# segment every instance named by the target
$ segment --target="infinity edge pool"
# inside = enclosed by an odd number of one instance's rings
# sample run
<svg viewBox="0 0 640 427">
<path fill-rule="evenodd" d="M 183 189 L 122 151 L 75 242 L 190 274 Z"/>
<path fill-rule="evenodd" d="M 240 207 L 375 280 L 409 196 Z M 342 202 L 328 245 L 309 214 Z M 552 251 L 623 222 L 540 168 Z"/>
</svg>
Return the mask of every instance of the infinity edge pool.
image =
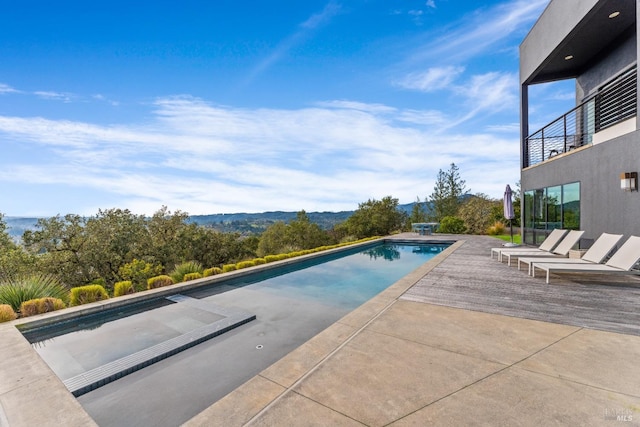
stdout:
<svg viewBox="0 0 640 427">
<path fill-rule="evenodd" d="M 227 274 L 222 277 L 216 276 L 149 291 L 142 295 L 132 295 L 111 300 L 68 309 L 63 313 L 50 313 L 29 319 L 20 319 L 0 325 L 0 333 L 7 342 L 0 350 L 0 375 L 4 379 L 0 384 L 0 425 L 8 424 L 9 418 L 12 425 L 29 425 L 39 421 L 45 422 L 53 417 L 66 425 L 95 425 L 95 423 L 66 389 L 61 381 L 35 351 L 20 333 L 16 327 L 35 327 L 132 303 L 174 294 L 180 290 L 189 289 L 229 278 L 232 274 Z M 283 375 L 279 382 L 287 387 L 291 386 L 309 370 L 381 313 L 396 299 L 464 242 L 458 241 L 430 260 L 345 316 L 337 322 L 293 351 L 265 370 L 270 375 Z M 340 252 L 387 242 L 424 243 L 452 243 L 451 239 L 433 239 L 417 238 L 401 239 L 385 238 L 359 244 L 281 261 L 267 266 L 272 267 L 294 263 L 301 260 L 324 256 L 332 252 Z M 215 414 L 239 396 L 246 392 L 246 387 L 253 387 L 255 382 L 251 380 L 195 417 L 186 424 L 198 425 L 198 421 L 215 419 Z M 19 411 L 20 405 L 38 398 L 40 411 Z M 263 265 L 233 272 L 236 275 L 250 274 Z M 247 408 L 245 415 L 252 417 L 256 412 Z M 352 330 L 345 334 L 344 325 L 348 325 Z M 16 416 L 15 412 L 26 412 L 21 416 Z M 319 342 L 324 350 L 318 351 Z"/>
</svg>

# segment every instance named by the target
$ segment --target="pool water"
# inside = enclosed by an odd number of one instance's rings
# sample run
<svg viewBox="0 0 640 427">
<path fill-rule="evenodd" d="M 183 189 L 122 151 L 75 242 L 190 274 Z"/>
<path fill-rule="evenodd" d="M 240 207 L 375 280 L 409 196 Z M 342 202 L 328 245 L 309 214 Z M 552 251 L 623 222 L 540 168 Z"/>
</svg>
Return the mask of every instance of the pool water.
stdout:
<svg viewBox="0 0 640 427">
<path fill-rule="evenodd" d="M 30 341 L 43 358 L 63 380 L 135 352 L 146 346 L 219 321 L 223 316 L 214 307 L 226 307 L 255 315 L 256 319 L 198 345 L 80 396 L 78 400 L 99 425 L 180 425 L 273 363 L 445 249 L 449 244 L 411 244 L 387 242 L 381 245 L 367 247 L 301 262 L 278 269 L 244 277 L 239 277 L 211 286 L 207 285 L 183 293 L 168 304 L 163 303 L 148 311 L 134 310 L 133 314 L 105 322 L 99 319 L 79 325 L 77 331 L 69 332 L 69 325 L 64 326 L 60 335 L 44 329 L 40 340 L 37 331 L 28 332 Z"/>
<path fill-rule="evenodd" d="M 345 309 L 350 311 L 374 296 L 441 251 L 449 245 L 434 245 L 384 244 L 346 255 L 334 255 L 327 260 L 321 258 L 273 272 L 267 272 L 229 283 L 231 287 L 250 286 L 254 289 L 267 293 L 285 295 L 290 298 L 313 301 Z M 205 288 L 184 293 L 188 295 L 202 298 L 219 291 L 216 287 Z"/>
</svg>

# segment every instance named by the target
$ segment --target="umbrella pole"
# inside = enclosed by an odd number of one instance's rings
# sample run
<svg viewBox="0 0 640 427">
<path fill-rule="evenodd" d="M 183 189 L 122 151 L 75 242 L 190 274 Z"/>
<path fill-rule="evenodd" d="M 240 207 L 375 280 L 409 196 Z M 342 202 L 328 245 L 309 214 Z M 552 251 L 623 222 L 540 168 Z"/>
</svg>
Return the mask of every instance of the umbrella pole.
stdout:
<svg viewBox="0 0 640 427">
<path fill-rule="evenodd" d="M 513 230 L 512 219 L 508 220 L 510 221 L 510 230 L 511 242 L 513 245 Z"/>
</svg>

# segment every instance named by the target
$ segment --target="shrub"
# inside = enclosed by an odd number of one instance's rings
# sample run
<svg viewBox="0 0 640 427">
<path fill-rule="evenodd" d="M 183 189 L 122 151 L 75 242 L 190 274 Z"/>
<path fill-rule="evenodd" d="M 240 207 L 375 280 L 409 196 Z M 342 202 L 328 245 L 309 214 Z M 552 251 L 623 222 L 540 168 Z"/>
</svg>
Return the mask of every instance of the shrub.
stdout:
<svg viewBox="0 0 640 427">
<path fill-rule="evenodd" d="M 203 277 L 206 277 L 214 275 L 220 274 L 223 272 L 221 268 L 217 267 L 214 267 L 206 269 L 203 272 Z"/>
<path fill-rule="evenodd" d="M 253 261 L 243 261 L 236 264 L 236 269 L 241 269 L 250 267 L 255 266 L 255 262 Z"/>
<path fill-rule="evenodd" d="M 255 266 L 256 265 L 261 265 L 266 263 L 267 261 L 263 258 L 256 258 L 253 261 Z"/>
<path fill-rule="evenodd" d="M 9 304 L 0 304 L 0 323 L 13 320 L 17 318 L 17 314 L 15 312 Z"/>
<path fill-rule="evenodd" d="M 487 233 L 489 235 L 500 235 L 505 234 L 506 229 L 504 224 L 500 221 L 496 221 L 493 225 L 488 228 Z"/>
<path fill-rule="evenodd" d="M 116 297 L 131 294 L 136 292 L 136 290 L 131 280 L 125 280 L 127 281 L 122 281 L 114 283 L 114 297 Z"/>
<path fill-rule="evenodd" d="M 276 261 L 280 260 L 279 259 L 277 255 L 268 255 L 264 257 L 264 260 L 268 263 Z"/>
<path fill-rule="evenodd" d="M 459 209 L 457 216 L 464 221 L 466 228 L 466 233 L 479 235 L 486 233 L 489 227 L 502 218 L 503 205 L 502 201 L 491 199 L 489 196 L 479 193 L 469 197 Z"/>
<path fill-rule="evenodd" d="M 352 235 L 348 235 L 340 239 L 339 246 L 344 246 L 349 244 L 354 243 L 357 241 L 357 237 Z"/>
<path fill-rule="evenodd" d="M 202 273 L 203 269 L 202 265 L 196 261 L 187 261 L 189 262 L 184 262 L 175 266 L 173 271 L 169 275 L 173 280 L 174 283 L 178 283 L 184 281 L 184 275 L 191 273 Z"/>
<path fill-rule="evenodd" d="M 445 216 L 441 221 L 438 230 L 439 233 L 445 233 L 458 234 L 465 233 L 466 229 L 464 222 L 461 218 L 449 216 Z"/>
<path fill-rule="evenodd" d="M 143 260 L 133 259 L 132 262 L 125 264 L 119 268 L 119 276 L 124 280 L 128 280 L 133 283 L 135 291 L 141 291 L 147 288 L 147 280 L 152 277 L 162 274 L 163 266 L 159 264 L 152 264 Z"/>
<path fill-rule="evenodd" d="M 193 272 L 195 273 L 188 273 L 184 275 L 183 280 L 184 281 L 186 282 L 187 281 L 198 279 L 204 276 L 202 274 L 198 272 Z"/>
<path fill-rule="evenodd" d="M 166 275 L 160 275 L 148 279 L 147 284 L 148 282 L 148 289 L 153 289 L 170 285 L 174 284 L 173 280 L 170 276 Z"/>
<path fill-rule="evenodd" d="M 49 297 L 27 300 L 21 304 L 20 311 L 22 317 L 26 317 L 39 314 L 50 312 L 57 310 L 66 308 L 65 303 L 61 299 Z"/>
<path fill-rule="evenodd" d="M 109 297 L 106 290 L 100 285 L 94 284 L 78 287 L 72 288 L 70 292 L 70 305 L 73 306 L 81 305 L 94 302 L 108 299 Z"/>
<path fill-rule="evenodd" d="M 223 265 L 222 269 L 223 273 L 224 273 L 236 270 L 237 269 L 236 264 L 225 264 L 227 265 Z"/>
<path fill-rule="evenodd" d="M 0 304 L 8 304 L 17 313 L 20 309 L 20 305 L 24 302 L 32 299 L 48 297 L 58 298 L 64 301 L 68 300 L 68 291 L 53 275 L 31 275 L 8 280 L 7 282 L 0 284 Z"/>
<path fill-rule="evenodd" d="M 100 277 L 93 280 L 89 283 L 87 284 L 92 285 L 99 285 L 103 287 L 107 287 L 106 282 L 104 278 L 103 278 Z"/>
</svg>

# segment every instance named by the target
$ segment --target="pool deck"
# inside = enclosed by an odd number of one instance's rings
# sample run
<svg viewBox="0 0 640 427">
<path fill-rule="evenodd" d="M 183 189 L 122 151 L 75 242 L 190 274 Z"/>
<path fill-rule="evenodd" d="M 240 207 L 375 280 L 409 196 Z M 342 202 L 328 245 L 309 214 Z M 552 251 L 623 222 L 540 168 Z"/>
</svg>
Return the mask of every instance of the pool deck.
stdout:
<svg viewBox="0 0 640 427">
<path fill-rule="evenodd" d="M 611 425 L 612 421 L 626 421 L 626 425 L 640 425 L 640 279 L 615 276 L 554 276 L 551 285 L 546 285 L 543 278 L 529 278 L 526 273 L 489 258 L 490 248 L 500 246 L 500 240 L 484 236 L 417 236 L 409 232 L 399 237 L 421 240 L 458 239 L 457 243 L 343 318 L 186 423 L 185 426 L 355 425 L 379 426 L 430 425 Z M 11 324 L 0 324 L 0 426 L 64 425 L 69 426 L 96 425 L 58 378 Z"/>
</svg>

